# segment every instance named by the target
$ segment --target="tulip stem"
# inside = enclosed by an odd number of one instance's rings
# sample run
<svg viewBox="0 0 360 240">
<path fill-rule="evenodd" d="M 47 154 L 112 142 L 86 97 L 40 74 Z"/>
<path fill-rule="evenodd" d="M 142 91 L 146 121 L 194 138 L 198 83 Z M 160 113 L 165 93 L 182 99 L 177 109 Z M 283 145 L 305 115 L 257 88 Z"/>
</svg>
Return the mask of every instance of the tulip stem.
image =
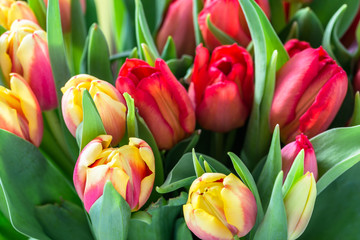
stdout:
<svg viewBox="0 0 360 240">
<path fill-rule="evenodd" d="M 222 133 L 214 132 L 213 134 L 213 138 L 212 145 L 213 145 L 211 149 L 212 153 L 212 156 L 216 159 L 220 161 L 221 158 L 222 160 L 224 147 L 223 145 L 224 139 L 224 134 Z"/>
<path fill-rule="evenodd" d="M 53 136 L 56 141 L 60 147 L 68 157 L 70 159 L 72 159 L 71 155 L 68 150 L 68 148 L 66 144 L 65 138 L 61 129 L 61 126 L 58 117 L 57 113 L 55 111 L 57 110 L 53 110 L 51 111 L 45 111 L 43 112 L 44 120 L 48 123 L 49 129 Z"/>
</svg>

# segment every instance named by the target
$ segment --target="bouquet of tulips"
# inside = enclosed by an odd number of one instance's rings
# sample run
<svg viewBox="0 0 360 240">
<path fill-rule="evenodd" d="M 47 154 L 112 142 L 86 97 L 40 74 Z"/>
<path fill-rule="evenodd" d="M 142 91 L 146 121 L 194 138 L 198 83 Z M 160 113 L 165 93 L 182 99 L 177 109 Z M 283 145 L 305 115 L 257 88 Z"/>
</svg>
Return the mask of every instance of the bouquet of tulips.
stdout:
<svg viewBox="0 0 360 240">
<path fill-rule="evenodd" d="M 360 24 L 360 0 L 58 0 L 0 0 L 0 239 L 81 240 L 125 240 L 129 239 L 182 240 L 200 239 L 289 240 L 300 239 L 313 240 L 360 239 L 360 94 Z"/>
</svg>

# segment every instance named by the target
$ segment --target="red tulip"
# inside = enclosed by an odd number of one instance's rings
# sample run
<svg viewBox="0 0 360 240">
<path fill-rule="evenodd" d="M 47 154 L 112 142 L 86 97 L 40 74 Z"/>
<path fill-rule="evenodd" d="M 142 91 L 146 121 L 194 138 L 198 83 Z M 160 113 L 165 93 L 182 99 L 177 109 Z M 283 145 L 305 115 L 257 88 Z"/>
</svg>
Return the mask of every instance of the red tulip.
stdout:
<svg viewBox="0 0 360 240">
<path fill-rule="evenodd" d="M 194 55 L 195 46 L 195 38 L 192 13 L 192 4 L 193 0 L 173 0 L 169 7 L 160 29 L 158 33 L 156 41 L 158 48 L 162 51 L 166 43 L 169 35 L 173 38 L 176 48 L 178 57 L 184 54 Z"/>
<path fill-rule="evenodd" d="M 302 134 L 301 134 L 297 136 L 296 135 L 296 140 L 288 144 L 281 150 L 282 160 L 282 169 L 284 173 L 284 179 L 286 179 L 286 177 L 296 157 L 301 150 L 304 149 L 304 173 L 309 172 L 313 173 L 315 180 L 317 180 L 318 172 L 317 167 L 317 163 L 314 149 L 311 143 L 308 139 L 306 135 Z"/>
<path fill-rule="evenodd" d="M 189 95 L 196 109 L 196 117 L 200 125 L 206 129 L 218 132 L 226 132 L 244 125 L 252 105 L 254 91 L 253 78 L 253 63 L 250 54 L 243 48 L 234 44 L 225 46 L 217 47 L 213 52 L 211 58 L 208 49 L 200 45 L 197 47 L 193 73 L 189 90 Z"/>
<path fill-rule="evenodd" d="M 138 109 L 140 114 L 144 119 L 155 139 L 160 149 L 170 149 L 178 142 L 191 134 L 195 128 L 195 114 L 189 98 L 184 87 L 179 83 L 166 64 L 162 59 L 157 59 L 154 67 L 149 66 L 146 62 L 136 59 L 127 59 L 121 68 L 116 83 L 116 88 L 122 93 L 127 92 L 135 99 L 135 105 Z"/>
<path fill-rule="evenodd" d="M 337 113 L 346 95 L 348 82 L 346 73 L 342 68 L 338 66 L 334 60 L 321 47 L 317 49 L 309 48 L 297 54 L 293 57 L 281 68 L 277 74 L 276 86 L 270 114 L 270 125 L 273 130 L 276 124 L 280 125 L 281 138 L 283 142 L 288 143 L 294 140 L 296 136 L 302 133 L 306 134 L 310 138 L 327 129 Z"/>
<path fill-rule="evenodd" d="M 297 40 L 299 39 L 292 39 L 285 43 L 284 47 L 288 53 L 290 57 L 292 57 L 296 54 L 308 48 L 311 48 L 310 44 L 308 42 Z"/>
<path fill-rule="evenodd" d="M 218 28 L 234 39 L 236 42 L 242 46 L 247 46 L 251 40 L 250 34 L 244 14 L 241 8 L 238 0 L 205 0 L 204 6 L 203 10 L 199 13 L 198 17 L 198 21 L 200 28 L 202 34 L 207 47 L 212 50 L 216 47 L 222 45 L 213 35 L 208 28 L 206 21 L 208 14 L 211 14 L 210 19 L 213 24 Z M 268 17 L 270 16 L 270 9 L 269 4 L 267 0 L 255 0 L 263 10 Z"/>
</svg>

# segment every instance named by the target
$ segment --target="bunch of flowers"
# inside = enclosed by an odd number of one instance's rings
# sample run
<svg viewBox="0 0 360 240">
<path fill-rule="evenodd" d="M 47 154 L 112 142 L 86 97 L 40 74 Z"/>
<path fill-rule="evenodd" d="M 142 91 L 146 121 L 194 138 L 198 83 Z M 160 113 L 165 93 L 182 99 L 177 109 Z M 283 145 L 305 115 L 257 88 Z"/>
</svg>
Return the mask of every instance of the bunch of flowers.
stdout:
<svg viewBox="0 0 360 240">
<path fill-rule="evenodd" d="M 98 0 L 0 0 L 0 239 L 94 239 L 101 240 L 150 239 L 162 240 L 175 239 L 247 239 L 251 240 L 276 239 L 360 239 L 359 187 L 360 133 L 360 60 L 359 36 L 360 0 L 337 1 L 327 0 L 127 0 L 102 1 Z"/>
</svg>

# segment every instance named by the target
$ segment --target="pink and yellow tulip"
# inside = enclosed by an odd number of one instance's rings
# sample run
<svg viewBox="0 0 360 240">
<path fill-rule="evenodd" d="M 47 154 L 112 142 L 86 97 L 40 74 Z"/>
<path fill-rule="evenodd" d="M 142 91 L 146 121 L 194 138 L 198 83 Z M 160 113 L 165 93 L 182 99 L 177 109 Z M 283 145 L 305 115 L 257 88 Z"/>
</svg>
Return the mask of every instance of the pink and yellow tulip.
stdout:
<svg viewBox="0 0 360 240">
<path fill-rule="evenodd" d="M 292 240 L 296 239 L 303 233 L 307 226 L 310 220 L 314 207 L 317 193 L 316 186 L 316 182 L 314 177 L 312 173 L 308 172 L 303 176 L 294 184 L 286 195 L 284 199 L 284 203 L 286 211 L 287 216 L 288 236 L 288 240 Z"/>
<path fill-rule="evenodd" d="M 125 131 L 126 109 L 125 103 L 122 97 L 116 88 L 107 82 L 85 74 L 81 74 L 71 78 L 61 90 L 64 94 L 62 100 L 62 109 L 64 118 L 66 125 L 73 136 L 76 136 L 76 130 L 78 126 L 83 120 L 82 97 L 84 89 L 88 90 L 93 99 L 104 125 L 106 133 L 113 136 L 112 145 L 117 145 L 124 135 Z"/>
<path fill-rule="evenodd" d="M 239 237 L 245 236 L 253 227 L 255 223 L 257 212 L 257 208 L 255 199 L 252 193 L 242 182 L 239 178 L 232 174 L 226 175 L 219 173 L 205 173 L 194 181 L 190 187 L 188 201 L 183 207 L 184 217 L 187 225 L 192 232 L 198 237 L 202 239 L 210 239 L 214 240 L 223 239 L 232 239 L 235 235 Z"/>
<path fill-rule="evenodd" d="M 160 149 L 170 149 L 177 143 L 192 133 L 195 128 L 195 113 L 189 97 L 185 89 L 174 76 L 165 62 L 161 59 L 157 59 L 155 63 L 155 67 L 151 67 L 148 63 L 138 59 L 127 59 L 121 68 L 116 83 L 116 87 L 121 93 L 128 92 L 134 98 L 136 107 L 138 108 L 140 116 L 143 117 L 154 137 Z"/>
<path fill-rule="evenodd" d="M 48 50 L 47 35 L 36 23 L 26 20 L 15 20 L 11 26 L 10 30 L 1 35 L 0 40 L 0 64 L 2 72 L 8 84 L 9 82 L 9 75 L 12 71 L 23 76 L 28 83 L 37 98 L 42 110 L 50 110 L 56 108 L 58 105 L 55 84 L 50 63 Z"/>
<path fill-rule="evenodd" d="M 36 146 L 39 146 L 41 142 L 43 133 L 43 121 L 39 105 L 34 94 L 24 79 L 19 74 L 12 73 L 10 76 L 10 90 L 0 85 L 0 128 L 8 131 L 30 142 Z"/>
<path fill-rule="evenodd" d="M 37 24 L 38 24 L 38 22 L 35 16 L 35 15 L 27 3 L 27 2 L 22 1 L 6 0 L 1 0 L 0 3 L 0 25 L 4 27 L 6 29 L 10 29 L 11 26 L 14 21 L 20 19 L 24 19 L 29 20 Z"/>
<path fill-rule="evenodd" d="M 149 145 L 143 140 L 136 138 L 129 138 L 129 144 L 118 148 L 109 148 L 112 137 L 108 135 L 101 135 L 90 142 L 81 152 L 77 161 L 74 171 L 73 179 L 76 190 L 80 198 L 84 203 L 85 208 L 88 212 L 93 204 L 103 193 L 104 184 L 110 180 L 114 187 L 127 202 L 133 211 L 139 210 L 145 203 L 149 197 L 152 190 L 155 177 L 155 162 L 153 153 Z"/>
</svg>

